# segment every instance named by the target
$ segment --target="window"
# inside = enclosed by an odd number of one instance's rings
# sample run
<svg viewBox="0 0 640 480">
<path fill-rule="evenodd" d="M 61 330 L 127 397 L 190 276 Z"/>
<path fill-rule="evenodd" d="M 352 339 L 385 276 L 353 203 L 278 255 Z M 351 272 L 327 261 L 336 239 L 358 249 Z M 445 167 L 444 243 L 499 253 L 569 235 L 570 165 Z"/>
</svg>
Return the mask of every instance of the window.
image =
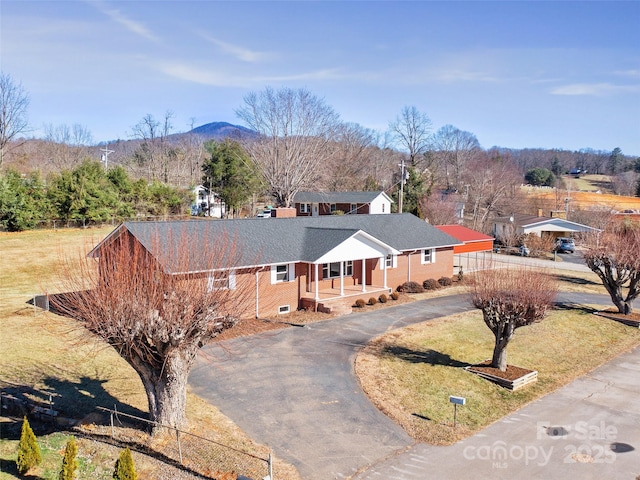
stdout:
<svg viewBox="0 0 640 480">
<path fill-rule="evenodd" d="M 382 210 L 381 208 L 382 213 L 385 213 L 385 205 L 386 204 L 382 203 Z"/>
<path fill-rule="evenodd" d="M 301 203 L 300 206 L 300 213 L 310 213 L 311 211 L 311 204 L 307 203 Z"/>
<path fill-rule="evenodd" d="M 334 213 L 336 210 L 336 204 L 330 204 L 330 213 Z"/>
<path fill-rule="evenodd" d="M 435 263 L 435 249 L 423 249 L 422 252 L 421 262 L 422 264 Z"/>
<path fill-rule="evenodd" d="M 390 254 L 388 255 L 387 255 L 384 262 L 380 262 L 380 267 L 379 267 L 381 270 L 385 268 L 385 265 L 387 269 L 392 268 L 396 268 L 397 266 L 397 255 Z"/>
<path fill-rule="evenodd" d="M 350 212 L 348 213 L 355 214 L 357 213 L 357 204 L 355 203 L 351 203 L 350 206 Z"/>
<path fill-rule="evenodd" d="M 207 287 L 208 292 L 216 290 L 235 289 L 236 284 L 235 273 L 234 271 L 221 271 L 212 273 L 208 278 Z"/>
<path fill-rule="evenodd" d="M 289 313 L 290 311 L 290 305 L 284 305 L 278 307 L 278 313 L 281 314 Z"/>
<path fill-rule="evenodd" d="M 332 278 L 340 278 L 340 262 L 334 262 L 332 263 L 323 264 L 322 275 L 323 279 Z M 344 276 L 353 276 L 353 261 L 347 261 L 343 262 Z"/>
<path fill-rule="evenodd" d="M 273 265 L 271 268 L 271 284 L 286 282 L 295 280 L 295 266 L 294 262 L 289 264 L 283 264 Z"/>
</svg>

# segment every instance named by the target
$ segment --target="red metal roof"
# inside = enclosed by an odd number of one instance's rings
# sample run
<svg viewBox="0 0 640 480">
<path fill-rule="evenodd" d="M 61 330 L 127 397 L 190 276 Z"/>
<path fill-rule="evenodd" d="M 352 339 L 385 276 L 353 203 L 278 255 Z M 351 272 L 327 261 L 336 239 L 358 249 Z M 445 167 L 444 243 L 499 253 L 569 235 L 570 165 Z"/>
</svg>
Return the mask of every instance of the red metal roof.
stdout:
<svg viewBox="0 0 640 480">
<path fill-rule="evenodd" d="M 439 225 L 435 227 L 449 235 L 457 239 L 462 242 L 466 243 L 484 241 L 490 240 L 492 241 L 495 239 L 492 237 L 460 225 Z"/>
</svg>

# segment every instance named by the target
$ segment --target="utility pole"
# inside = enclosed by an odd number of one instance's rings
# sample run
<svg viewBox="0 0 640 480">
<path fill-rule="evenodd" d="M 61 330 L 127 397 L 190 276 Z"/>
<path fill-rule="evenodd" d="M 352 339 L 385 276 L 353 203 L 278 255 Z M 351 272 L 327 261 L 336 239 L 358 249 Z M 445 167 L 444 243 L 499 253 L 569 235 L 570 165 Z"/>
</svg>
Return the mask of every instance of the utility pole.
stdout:
<svg viewBox="0 0 640 480">
<path fill-rule="evenodd" d="M 101 161 L 104 163 L 105 169 L 106 170 L 108 170 L 108 156 L 110 153 L 114 153 L 114 151 L 109 149 L 108 148 L 108 143 L 107 146 L 101 150 L 103 153 L 101 157 Z"/>
<path fill-rule="evenodd" d="M 401 168 L 401 173 L 400 192 L 398 202 L 398 213 L 402 213 L 403 211 L 403 194 L 405 179 L 405 164 L 404 157 L 399 165 Z"/>
</svg>

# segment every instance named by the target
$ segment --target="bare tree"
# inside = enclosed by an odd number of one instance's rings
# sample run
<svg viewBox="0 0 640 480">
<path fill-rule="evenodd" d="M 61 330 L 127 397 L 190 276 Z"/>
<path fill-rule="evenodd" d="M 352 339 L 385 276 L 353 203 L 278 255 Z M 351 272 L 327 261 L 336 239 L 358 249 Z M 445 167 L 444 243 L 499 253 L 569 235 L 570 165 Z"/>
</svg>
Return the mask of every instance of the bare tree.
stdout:
<svg viewBox="0 0 640 480">
<path fill-rule="evenodd" d="M 459 219 L 457 216 L 459 199 L 454 196 L 443 194 L 431 194 L 433 195 L 423 197 L 419 200 L 420 206 L 420 210 L 424 216 L 426 221 L 433 225 L 445 225 L 458 223 Z"/>
<path fill-rule="evenodd" d="M 394 121 L 390 123 L 389 128 L 394 138 L 396 145 L 408 153 L 410 165 L 420 170 L 420 162 L 427 151 L 429 147 L 432 125 L 431 121 L 427 115 L 421 112 L 414 106 L 406 106 L 402 108 L 400 115 Z"/>
<path fill-rule="evenodd" d="M 330 159 L 333 151 L 331 147 L 336 130 L 339 125 L 339 116 L 330 106 L 307 90 L 286 88 L 276 90 L 269 87 L 258 93 L 253 92 L 244 97 L 244 106 L 236 111 L 237 116 L 244 121 L 249 128 L 258 133 L 257 137 L 247 137 L 243 139 L 243 145 L 258 167 L 270 191 L 278 205 L 289 207 L 295 194 L 302 189 L 311 188 L 320 178 L 322 165 Z"/>
<path fill-rule="evenodd" d="M 70 126 L 66 124 L 62 124 L 55 126 L 52 124 L 46 124 L 42 127 L 45 134 L 45 142 L 44 147 L 46 152 L 47 160 L 46 161 L 58 169 L 66 169 L 73 168 L 78 165 L 83 161 L 90 157 L 90 153 L 89 146 L 92 142 L 92 136 L 89 130 L 84 126 L 77 124 Z"/>
<path fill-rule="evenodd" d="M 238 254 L 238 249 L 232 238 L 210 236 L 205 243 L 201 238 L 191 238 L 188 223 L 149 226 L 144 239 L 144 246 L 123 227 L 119 234 L 102 244 L 95 254 L 99 259 L 98 266 L 93 258 L 81 259 L 79 268 L 76 262 L 68 262 L 61 276 L 64 290 L 70 292 L 52 299 L 52 307 L 79 321 L 84 328 L 114 348 L 137 372 L 145 388 L 151 421 L 179 427 L 186 423 L 185 411 L 187 379 L 199 349 L 225 330 L 232 327 L 244 310 L 243 279 L 252 275 L 236 276 L 231 268 Z"/>
<path fill-rule="evenodd" d="M 150 114 L 145 115 L 141 121 L 132 128 L 132 136 L 142 141 L 140 146 L 134 153 L 134 159 L 138 166 L 144 171 L 146 170 L 147 181 L 160 179 L 166 183 L 169 183 L 169 165 L 176 152 L 169 143 L 168 138 L 173 128 L 171 121 L 173 117 L 173 112 L 167 111 L 161 121 L 157 120 Z"/>
<path fill-rule="evenodd" d="M 472 305 L 482 311 L 484 321 L 495 337 L 495 343 L 491 366 L 506 372 L 507 364 L 507 346 L 513 337 L 515 329 L 541 321 L 554 301 L 557 293 L 557 284 L 551 276 L 531 269 L 493 269 L 477 273 L 471 288 Z"/>
<path fill-rule="evenodd" d="M 353 123 L 344 123 L 337 128 L 333 148 L 333 154 L 326 164 L 322 169 L 323 173 L 323 179 L 322 184 L 331 191 L 348 191 L 359 190 L 363 187 L 366 177 L 371 174 L 370 167 L 370 149 L 374 144 L 376 136 L 374 131 Z"/>
<path fill-rule="evenodd" d="M 445 125 L 436 132 L 433 143 L 436 154 L 439 158 L 440 164 L 444 167 L 445 173 L 446 190 L 459 190 L 462 186 L 462 176 L 463 170 L 467 164 L 473 160 L 480 151 L 480 145 L 475 135 L 469 132 L 460 130 L 452 125 Z"/>
<path fill-rule="evenodd" d="M 10 75 L 0 72 L 0 167 L 2 166 L 9 143 L 16 139 L 18 135 L 27 131 L 28 125 L 27 116 L 27 110 L 29 103 L 29 98 L 21 84 L 14 82 Z"/>
<path fill-rule="evenodd" d="M 602 232 L 597 240 L 592 242 L 584 257 L 588 267 L 599 276 L 619 313 L 628 314 L 632 312 L 633 308 L 632 302 L 640 295 L 640 226 L 623 224 L 613 226 L 607 231 Z M 623 291 L 626 285 L 627 290 L 626 297 Z"/>
</svg>

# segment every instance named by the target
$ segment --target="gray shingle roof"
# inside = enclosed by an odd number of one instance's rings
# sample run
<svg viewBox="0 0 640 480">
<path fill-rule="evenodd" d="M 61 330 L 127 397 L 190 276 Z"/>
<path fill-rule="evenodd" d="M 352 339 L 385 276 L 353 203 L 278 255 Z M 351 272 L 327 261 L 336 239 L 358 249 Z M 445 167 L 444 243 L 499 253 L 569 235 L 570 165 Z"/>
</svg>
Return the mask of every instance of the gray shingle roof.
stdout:
<svg viewBox="0 0 640 480">
<path fill-rule="evenodd" d="M 125 222 L 117 229 L 127 229 L 158 259 L 166 258 L 166 251 L 172 251 L 170 238 L 174 244 L 185 234 L 195 249 L 207 242 L 213 243 L 214 239 L 225 238 L 236 245 L 240 258 L 234 261 L 236 267 L 277 264 L 302 261 L 311 263 L 361 230 L 397 250 L 403 251 L 459 245 L 459 241 L 411 214 L 330 216 L 259 219 L 217 220 L 194 220 L 159 222 Z M 119 233 L 115 231 L 92 251 L 97 253 L 101 245 Z M 194 264 L 193 270 L 198 270 Z"/>
<path fill-rule="evenodd" d="M 381 195 L 387 195 L 381 191 L 365 191 L 343 192 L 308 192 L 298 192 L 294 197 L 293 202 L 298 203 L 369 203 L 371 202 Z"/>
</svg>

